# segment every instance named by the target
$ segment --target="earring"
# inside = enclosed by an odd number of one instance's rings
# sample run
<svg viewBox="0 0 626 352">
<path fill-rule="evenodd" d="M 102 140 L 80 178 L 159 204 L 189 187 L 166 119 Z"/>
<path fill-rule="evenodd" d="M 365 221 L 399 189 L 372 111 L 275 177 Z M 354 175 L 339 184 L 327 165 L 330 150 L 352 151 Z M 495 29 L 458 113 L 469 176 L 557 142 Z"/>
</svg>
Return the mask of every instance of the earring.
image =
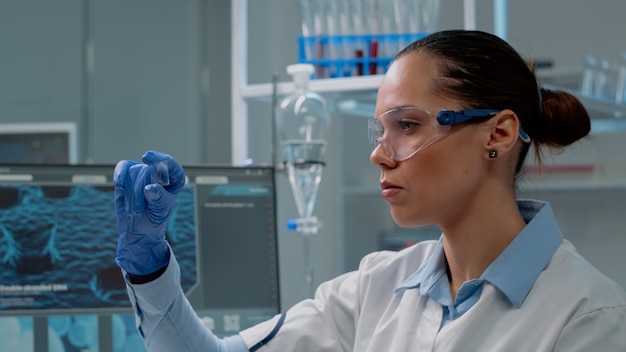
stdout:
<svg viewBox="0 0 626 352">
<path fill-rule="evenodd" d="M 497 158 L 497 150 L 491 150 L 488 152 L 488 156 L 490 159 L 494 159 Z"/>
</svg>

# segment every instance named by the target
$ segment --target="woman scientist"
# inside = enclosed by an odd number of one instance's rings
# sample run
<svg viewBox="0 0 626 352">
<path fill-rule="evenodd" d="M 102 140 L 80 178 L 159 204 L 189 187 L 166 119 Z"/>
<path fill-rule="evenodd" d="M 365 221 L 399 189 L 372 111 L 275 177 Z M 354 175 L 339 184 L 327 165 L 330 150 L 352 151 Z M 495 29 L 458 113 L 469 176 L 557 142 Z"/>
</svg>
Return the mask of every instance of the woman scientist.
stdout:
<svg viewBox="0 0 626 352">
<path fill-rule="evenodd" d="M 540 89 L 528 64 L 505 41 L 484 32 L 455 30 L 435 33 L 409 45 L 396 56 L 377 91 L 376 118 L 370 122 L 371 162 L 380 169 L 380 186 L 396 223 L 407 228 L 435 223 L 443 233 L 438 241 L 424 241 L 398 252 L 377 252 L 364 257 L 357 271 L 347 273 L 320 285 L 314 298 L 302 301 L 277 317 L 222 340 L 214 336 L 197 317 L 179 287 L 179 266 L 164 237 L 165 226 L 177 194 L 184 182 L 184 171 L 169 155 L 148 151 L 142 162 L 120 161 L 114 173 L 119 237 L 117 262 L 123 270 L 141 334 L 149 351 L 358 351 L 626 351 L 626 296 L 621 288 L 590 265 L 561 234 L 548 202 L 516 199 L 515 179 L 531 146 L 538 157 L 541 146 L 564 147 L 589 134 L 590 120 L 582 104 L 570 94 Z M 169 160 L 171 185 L 145 184 L 147 165 L 159 160 Z M 127 195 L 134 195 L 139 202 L 125 207 Z"/>
</svg>

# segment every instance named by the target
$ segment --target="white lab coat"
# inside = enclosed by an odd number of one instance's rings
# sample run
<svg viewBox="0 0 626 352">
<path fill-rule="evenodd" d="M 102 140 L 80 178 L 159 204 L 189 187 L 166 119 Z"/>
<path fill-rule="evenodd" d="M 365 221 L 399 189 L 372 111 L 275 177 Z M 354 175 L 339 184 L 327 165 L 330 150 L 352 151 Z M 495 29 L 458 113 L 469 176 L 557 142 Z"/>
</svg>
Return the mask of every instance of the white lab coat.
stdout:
<svg viewBox="0 0 626 352">
<path fill-rule="evenodd" d="M 400 351 L 626 351 L 626 299 L 621 288 L 600 273 L 576 252 L 573 246 L 565 239 L 537 280 L 520 308 L 515 308 L 497 288 L 486 282 L 479 301 L 465 314 L 439 329 L 442 319 L 442 307 L 427 296 L 421 296 L 418 289 L 394 290 L 427 259 L 435 246 L 435 241 L 422 242 L 401 252 L 378 252 L 364 257 L 357 271 L 345 274 L 323 284 L 317 289 L 315 300 L 306 300 L 289 309 L 280 328 L 267 344 L 259 348 L 258 352 L 311 351 L 319 352 L 330 351 L 381 352 Z M 241 332 L 240 335 L 250 349 L 274 330 L 280 315 L 271 320 Z"/>
</svg>

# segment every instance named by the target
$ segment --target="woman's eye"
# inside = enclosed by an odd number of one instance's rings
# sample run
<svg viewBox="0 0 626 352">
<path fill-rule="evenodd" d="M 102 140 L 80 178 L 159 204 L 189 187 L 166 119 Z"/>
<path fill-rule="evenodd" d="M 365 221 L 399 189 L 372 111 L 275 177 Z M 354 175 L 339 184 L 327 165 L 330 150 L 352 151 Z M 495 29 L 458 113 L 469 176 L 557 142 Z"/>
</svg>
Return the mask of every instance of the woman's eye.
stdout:
<svg viewBox="0 0 626 352">
<path fill-rule="evenodd" d="M 417 123 L 410 121 L 399 121 L 398 124 L 399 128 L 404 131 L 410 130 L 418 125 Z"/>
</svg>

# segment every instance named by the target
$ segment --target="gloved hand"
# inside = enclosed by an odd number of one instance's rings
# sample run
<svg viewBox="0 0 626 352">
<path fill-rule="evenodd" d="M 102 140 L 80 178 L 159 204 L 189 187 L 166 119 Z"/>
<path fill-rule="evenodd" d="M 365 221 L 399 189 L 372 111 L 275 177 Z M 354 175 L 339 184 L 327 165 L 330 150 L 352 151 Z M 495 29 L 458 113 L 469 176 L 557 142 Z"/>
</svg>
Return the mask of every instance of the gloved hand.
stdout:
<svg viewBox="0 0 626 352">
<path fill-rule="evenodd" d="M 165 236 L 166 227 L 177 197 L 185 182 L 184 170 L 170 155 L 155 151 L 148 151 L 142 158 L 142 162 L 123 160 L 117 163 L 114 172 L 113 180 L 115 188 L 115 202 L 118 232 L 119 236 L 116 261 L 118 265 L 128 273 L 136 275 L 145 275 L 153 273 L 168 265 L 170 255 Z M 155 165 L 162 161 L 166 162 L 169 175 L 169 185 L 163 186 L 154 179 Z"/>
</svg>

